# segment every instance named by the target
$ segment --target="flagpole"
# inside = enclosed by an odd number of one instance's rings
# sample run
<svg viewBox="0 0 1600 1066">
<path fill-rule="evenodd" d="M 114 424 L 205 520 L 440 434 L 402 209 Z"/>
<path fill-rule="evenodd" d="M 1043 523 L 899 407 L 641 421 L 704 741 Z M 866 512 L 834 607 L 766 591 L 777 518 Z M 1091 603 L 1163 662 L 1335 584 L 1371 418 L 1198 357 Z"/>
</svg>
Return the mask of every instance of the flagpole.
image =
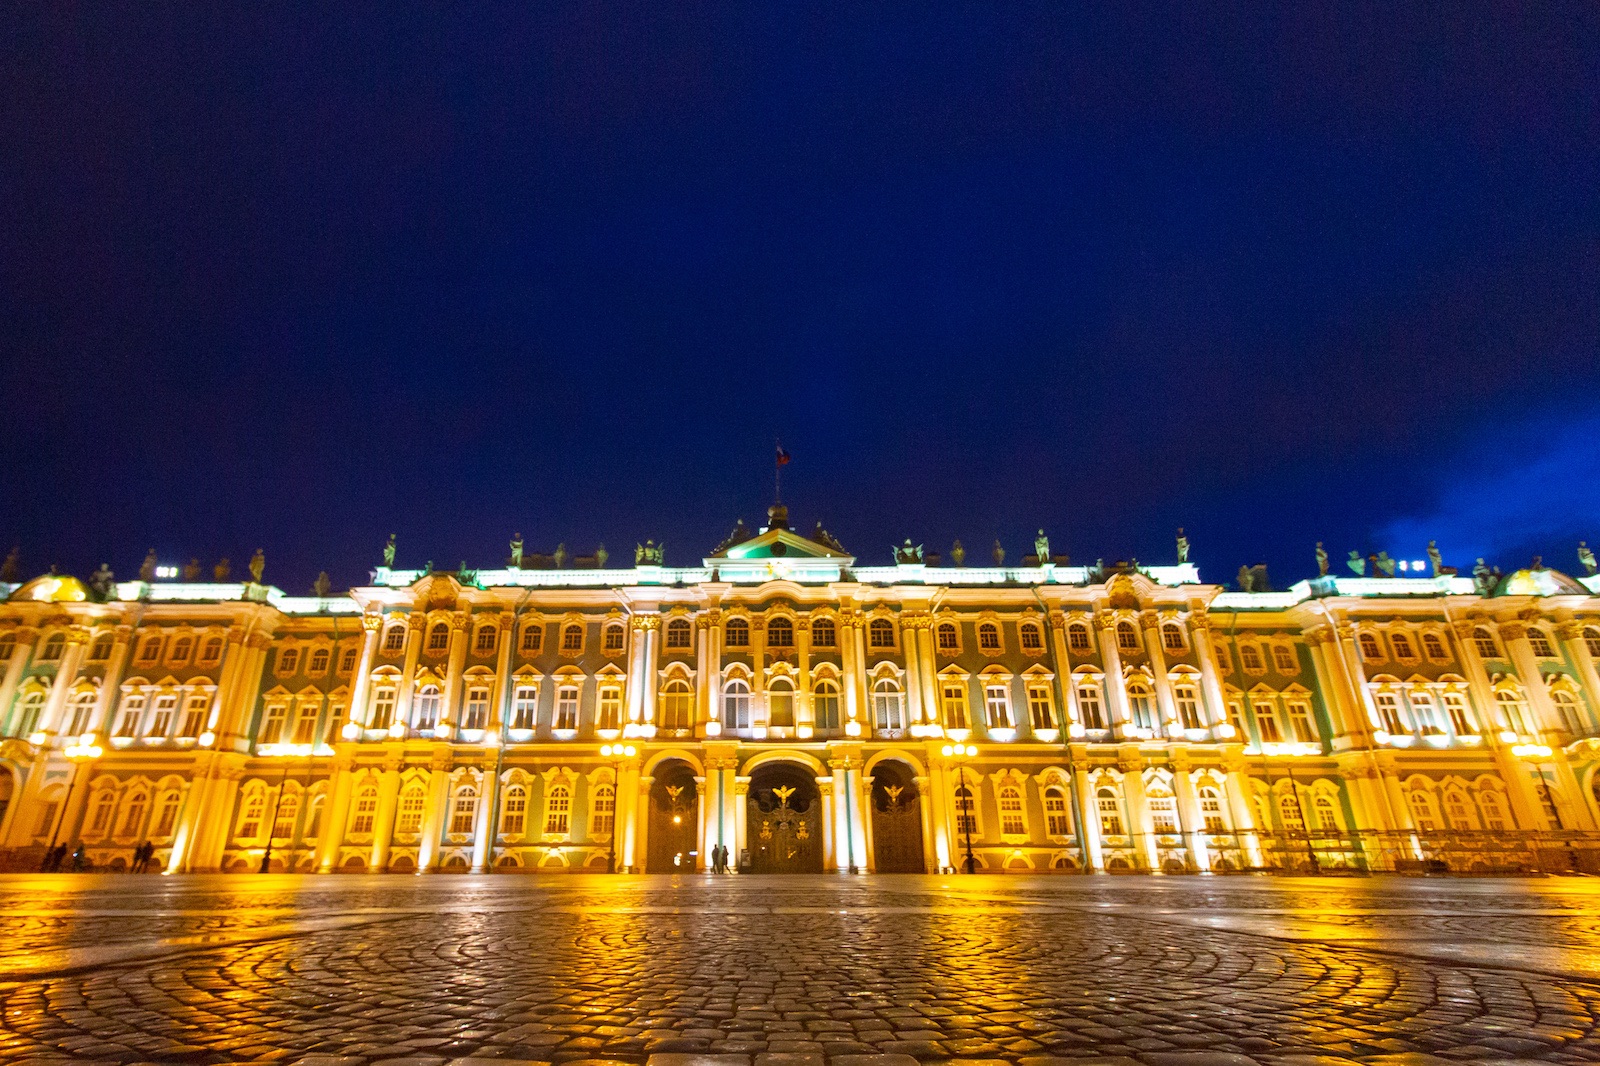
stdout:
<svg viewBox="0 0 1600 1066">
<path fill-rule="evenodd" d="M 781 443 L 775 437 L 774 469 L 775 489 L 775 503 L 781 504 Z"/>
</svg>

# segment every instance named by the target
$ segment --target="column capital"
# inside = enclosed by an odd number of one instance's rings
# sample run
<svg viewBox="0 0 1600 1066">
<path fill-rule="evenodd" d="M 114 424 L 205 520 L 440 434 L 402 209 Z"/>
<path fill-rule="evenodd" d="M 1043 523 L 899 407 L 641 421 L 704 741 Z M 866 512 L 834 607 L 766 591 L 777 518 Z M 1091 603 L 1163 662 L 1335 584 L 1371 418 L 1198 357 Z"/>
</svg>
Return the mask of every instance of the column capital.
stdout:
<svg viewBox="0 0 1600 1066">
<path fill-rule="evenodd" d="M 383 623 L 383 616 L 381 612 L 366 612 L 362 614 L 361 622 L 364 630 L 369 633 L 375 633 L 382 629 Z"/>
<path fill-rule="evenodd" d="M 1563 640 L 1576 640 L 1581 638 L 1584 627 L 1582 623 L 1576 620 L 1567 620 L 1556 623 L 1555 630 L 1558 636 Z"/>
<path fill-rule="evenodd" d="M 1498 626 L 1501 638 L 1508 641 L 1518 640 L 1526 636 L 1527 625 L 1520 621 L 1501 621 Z"/>
<path fill-rule="evenodd" d="M 463 611 L 456 611 L 451 614 L 450 621 L 450 625 L 453 632 L 458 632 L 465 631 L 469 626 L 471 622 L 471 616 L 469 612 Z"/>
</svg>

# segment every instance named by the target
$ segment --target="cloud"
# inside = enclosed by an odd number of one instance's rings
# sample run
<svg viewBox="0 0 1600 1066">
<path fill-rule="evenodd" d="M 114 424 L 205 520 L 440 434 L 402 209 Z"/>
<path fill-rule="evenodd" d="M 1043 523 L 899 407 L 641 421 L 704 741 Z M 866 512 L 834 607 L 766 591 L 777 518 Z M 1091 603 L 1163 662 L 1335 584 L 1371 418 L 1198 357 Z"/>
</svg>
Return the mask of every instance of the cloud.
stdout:
<svg viewBox="0 0 1600 1066">
<path fill-rule="evenodd" d="M 1546 564 L 1564 570 L 1576 569 L 1575 544 L 1580 538 L 1600 547 L 1600 416 L 1600 412 L 1577 417 L 1553 415 L 1495 431 L 1497 442 L 1451 464 L 1446 470 L 1434 506 L 1426 512 L 1397 518 L 1378 532 L 1392 554 L 1417 555 L 1429 539 L 1436 540 L 1448 563 L 1464 571 L 1480 556 L 1509 570 L 1526 565 L 1531 554 L 1543 553 Z"/>
</svg>

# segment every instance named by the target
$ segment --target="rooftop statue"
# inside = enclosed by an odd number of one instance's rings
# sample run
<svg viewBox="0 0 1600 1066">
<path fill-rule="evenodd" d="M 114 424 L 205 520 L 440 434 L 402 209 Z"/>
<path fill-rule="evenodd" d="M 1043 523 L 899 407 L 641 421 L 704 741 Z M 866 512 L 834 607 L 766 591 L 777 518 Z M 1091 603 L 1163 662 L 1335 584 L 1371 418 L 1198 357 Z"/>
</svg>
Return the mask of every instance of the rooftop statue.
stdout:
<svg viewBox="0 0 1600 1066">
<path fill-rule="evenodd" d="M 1324 547 L 1322 542 L 1317 542 L 1315 555 L 1318 568 L 1318 574 L 1323 577 L 1327 576 L 1329 572 L 1329 557 L 1327 552 Z"/>
<path fill-rule="evenodd" d="M 1432 575 L 1436 577 L 1441 575 L 1444 571 L 1442 560 L 1442 555 L 1437 547 L 1435 539 L 1428 542 L 1427 553 L 1431 566 Z"/>
<path fill-rule="evenodd" d="M 598 569 L 604 569 L 609 558 L 609 554 L 602 543 L 597 546 L 595 554 L 596 565 Z"/>
<path fill-rule="evenodd" d="M 321 571 L 312 586 L 311 590 L 313 595 L 319 598 L 326 598 L 329 594 L 331 587 L 330 577 L 326 571 Z"/>
<path fill-rule="evenodd" d="M 955 566 L 959 567 L 963 566 L 966 553 L 959 539 L 955 539 L 951 549 L 950 556 Z"/>
<path fill-rule="evenodd" d="M 891 547 L 892 555 L 897 565 L 919 564 L 923 562 L 923 545 L 913 545 L 910 539 L 906 537 L 903 546 L 897 548 Z"/>
<path fill-rule="evenodd" d="M 568 558 L 568 553 L 564 543 L 559 543 L 552 557 L 556 568 L 563 569 Z"/>
<path fill-rule="evenodd" d="M 390 533 L 382 552 L 383 567 L 392 568 L 394 563 L 396 548 L 396 533 Z"/>
<path fill-rule="evenodd" d="M 635 558 L 635 565 L 662 565 L 664 553 L 664 544 L 657 546 L 653 540 L 648 540 L 642 545 L 636 545 Z"/>
<path fill-rule="evenodd" d="M 1183 527 L 1179 527 L 1177 531 L 1176 545 L 1177 553 L 1177 560 L 1179 564 L 1186 564 L 1189 560 L 1190 548 L 1190 541 L 1185 535 Z"/>
<path fill-rule="evenodd" d="M 201 565 L 198 559 L 192 557 L 188 564 L 185 565 L 183 572 L 183 581 L 192 583 L 199 581 L 201 572 Z"/>
<path fill-rule="evenodd" d="M 1035 553 L 1041 565 L 1051 562 L 1049 539 L 1045 536 L 1043 529 L 1039 529 L 1034 543 Z"/>
<path fill-rule="evenodd" d="M 89 578 L 88 586 L 99 602 L 107 602 L 115 597 L 115 579 L 114 574 L 107 563 L 102 563 L 99 568 Z"/>
<path fill-rule="evenodd" d="M 1588 547 L 1585 541 L 1580 541 L 1577 552 L 1580 564 L 1583 568 L 1585 575 L 1594 575 L 1597 571 L 1596 557 L 1594 551 Z"/>
<path fill-rule="evenodd" d="M 523 565 L 524 551 L 524 542 L 522 534 L 518 531 L 509 543 L 510 555 L 508 562 L 509 567 L 513 569 L 521 569 Z"/>
<path fill-rule="evenodd" d="M 249 564 L 249 571 L 254 583 L 261 584 L 265 565 L 264 550 L 257 548 Z"/>
<path fill-rule="evenodd" d="M 1377 571 L 1381 571 L 1384 575 L 1392 578 L 1395 574 L 1397 561 L 1391 558 L 1386 551 L 1380 551 L 1375 558 L 1375 567 Z"/>
<path fill-rule="evenodd" d="M 1237 577 L 1237 582 L 1239 590 L 1243 592 L 1250 592 L 1254 591 L 1254 576 L 1249 567 L 1242 565 L 1238 568 Z"/>
<path fill-rule="evenodd" d="M 810 539 L 842 554 L 847 554 L 841 543 L 823 527 L 822 523 L 818 520 Z"/>
<path fill-rule="evenodd" d="M 213 568 L 213 577 L 215 582 L 223 583 L 229 580 L 231 573 L 231 564 L 229 558 L 223 556 Z"/>
<path fill-rule="evenodd" d="M 996 567 L 1003 566 L 1005 557 L 1005 551 L 998 539 L 994 543 L 992 554 Z"/>
<path fill-rule="evenodd" d="M 1494 583 L 1491 570 L 1487 565 L 1483 557 L 1478 557 L 1472 569 L 1472 573 L 1475 591 L 1480 595 L 1486 595 L 1492 591 Z"/>
<path fill-rule="evenodd" d="M 20 548 L 14 546 L 7 555 L 4 561 L 0 566 L 0 580 L 8 584 L 16 584 L 20 575 L 19 564 Z"/>
<path fill-rule="evenodd" d="M 1360 578 L 1366 575 L 1367 560 L 1362 559 L 1358 551 L 1352 549 L 1348 554 L 1346 564 L 1353 573 Z"/>
<path fill-rule="evenodd" d="M 139 573 L 140 580 L 148 583 L 155 579 L 158 562 L 156 549 L 150 548 L 140 568 Z"/>
</svg>

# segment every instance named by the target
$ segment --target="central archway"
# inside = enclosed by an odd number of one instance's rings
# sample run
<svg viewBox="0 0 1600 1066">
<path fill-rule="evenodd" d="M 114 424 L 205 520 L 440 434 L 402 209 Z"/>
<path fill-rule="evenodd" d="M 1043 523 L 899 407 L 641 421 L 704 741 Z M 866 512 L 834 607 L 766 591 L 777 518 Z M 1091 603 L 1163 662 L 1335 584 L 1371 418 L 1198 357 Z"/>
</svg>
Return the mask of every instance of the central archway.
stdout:
<svg viewBox="0 0 1600 1066">
<path fill-rule="evenodd" d="M 699 797 L 693 768 L 687 763 L 674 759 L 660 764 L 655 770 L 650 790 L 646 869 L 650 873 L 686 873 L 695 870 L 698 862 L 697 843 L 699 820 Z"/>
<path fill-rule="evenodd" d="M 898 760 L 884 759 L 873 768 L 871 805 L 875 871 L 883 873 L 925 873 L 926 869 L 923 843 L 920 793 L 911 768 Z"/>
<path fill-rule="evenodd" d="M 822 805 L 814 777 L 805 767 L 789 762 L 775 762 L 759 766 L 751 775 L 747 799 L 747 843 L 750 873 L 821 873 L 823 869 Z"/>
</svg>

